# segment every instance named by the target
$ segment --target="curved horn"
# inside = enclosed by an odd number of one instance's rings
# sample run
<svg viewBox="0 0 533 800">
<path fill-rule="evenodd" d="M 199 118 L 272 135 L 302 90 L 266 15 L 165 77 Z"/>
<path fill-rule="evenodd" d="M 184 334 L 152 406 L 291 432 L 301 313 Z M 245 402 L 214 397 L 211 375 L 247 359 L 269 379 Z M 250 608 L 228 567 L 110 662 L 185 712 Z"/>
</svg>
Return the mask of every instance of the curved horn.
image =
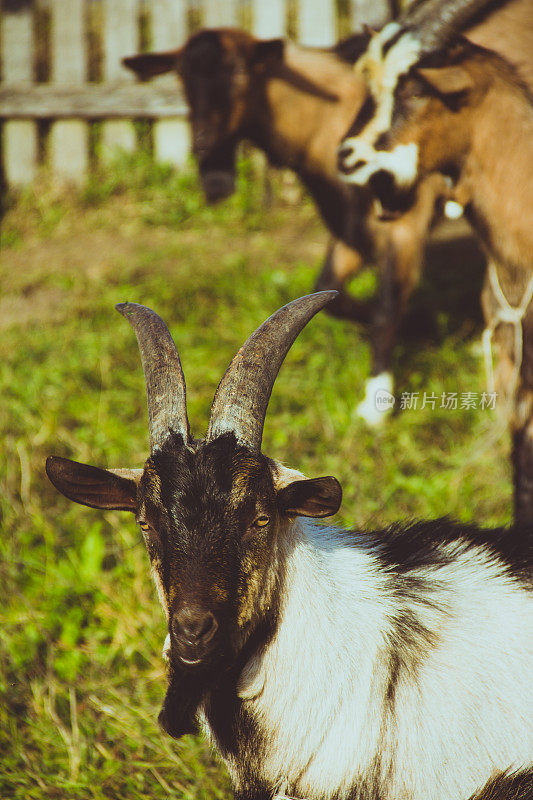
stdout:
<svg viewBox="0 0 533 800">
<path fill-rule="evenodd" d="M 489 13 L 494 5 L 494 0 L 426 0 L 426 2 L 413 3 L 396 21 L 404 28 L 410 29 L 421 43 L 424 52 L 433 51 L 446 44 L 452 35 L 461 33 L 483 12 Z"/>
<path fill-rule="evenodd" d="M 206 438 L 208 442 L 231 430 L 239 442 L 254 451 L 260 451 L 264 421 L 268 403 L 276 377 L 286 355 L 297 336 L 313 316 L 337 295 L 337 291 L 324 291 L 299 298 L 278 310 L 251 335 L 235 356 L 219 384 L 212 404 L 210 420 Z"/>
<path fill-rule="evenodd" d="M 130 322 L 138 341 L 146 384 L 149 421 L 150 447 L 151 452 L 161 447 L 168 435 L 170 429 L 181 435 L 187 444 L 190 439 L 190 434 L 186 408 L 186 390 L 184 377 L 178 352 L 166 324 L 155 312 L 145 306 L 134 303 L 122 303 L 116 305 L 116 309 Z"/>
</svg>

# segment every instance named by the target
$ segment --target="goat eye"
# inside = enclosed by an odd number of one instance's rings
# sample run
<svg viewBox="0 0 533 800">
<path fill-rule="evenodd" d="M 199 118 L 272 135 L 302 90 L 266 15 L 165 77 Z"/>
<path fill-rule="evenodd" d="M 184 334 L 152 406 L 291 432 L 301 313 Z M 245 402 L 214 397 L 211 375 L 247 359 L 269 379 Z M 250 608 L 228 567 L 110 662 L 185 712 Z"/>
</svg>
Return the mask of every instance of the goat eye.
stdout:
<svg viewBox="0 0 533 800">
<path fill-rule="evenodd" d="M 143 533 L 147 533 L 151 531 L 151 527 L 149 523 L 143 520 L 139 520 L 139 523 L 138 521 L 139 526 L 143 532 Z"/>
<path fill-rule="evenodd" d="M 254 519 L 254 520 L 249 526 L 244 535 L 244 540 L 253 539 L 255 534 L 260 530 L 266 527 L 270 522 L 270 517 L 266 515 L 260 515 Z"/>
</svg>

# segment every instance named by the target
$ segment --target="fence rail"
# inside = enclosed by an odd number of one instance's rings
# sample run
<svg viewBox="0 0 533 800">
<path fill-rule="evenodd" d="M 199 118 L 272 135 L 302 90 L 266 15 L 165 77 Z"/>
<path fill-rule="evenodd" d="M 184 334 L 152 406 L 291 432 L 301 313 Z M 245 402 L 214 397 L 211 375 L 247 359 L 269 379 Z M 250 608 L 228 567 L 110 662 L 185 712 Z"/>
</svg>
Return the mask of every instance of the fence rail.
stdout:
<svg viewBox="0 0 533 800">
<path fill-rule="evenodd" d="M 1 54 L 0 117 L 2 124 L 2 165 L 6 181 L 11 187 L 31 183 L 43 162 L 59 177 L 79 183 L 86 174 L 95 151 L 104 159 L 118 148 L 132 152 L 138 145 L 134 119 L 151 119 L 154 158 L 182 166 L 189 152 L 189 133 L 186 118 L 187 109 L 174 76 L 164 76 L 147 84 L 135 83 L 133 75 L 120 64 L 123 57 L 144 50 L 163 50 L 180 46 L 192 32 L 203 26 L 240 25 L 262 38 L 292 35 L 305 45 L 328 46 L 362 21 L 378 25 L 388 17 L 388 0 L 343 0 L 344 18 L 339 17 L 339 2 L 332 0 L 150 0 L 3 0 L 0 39 Z M 89 131 L 94 122 L 99 121 L 97 146 Z"/>
</svg>

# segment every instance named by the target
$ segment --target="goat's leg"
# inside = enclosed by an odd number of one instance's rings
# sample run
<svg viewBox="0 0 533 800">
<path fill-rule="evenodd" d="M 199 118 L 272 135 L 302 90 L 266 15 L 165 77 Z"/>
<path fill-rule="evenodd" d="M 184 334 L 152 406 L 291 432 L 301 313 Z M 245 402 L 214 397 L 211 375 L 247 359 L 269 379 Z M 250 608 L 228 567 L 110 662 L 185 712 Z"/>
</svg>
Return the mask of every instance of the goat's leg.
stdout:
<svg viewBox="0 0 533 800">
<path fill-rule="evenodd" d="M 410 293 L 407 286 L 403 286 L 397 279 L 395 256 L 392 252 L 384 257 L 380 275 L 379 298 L 370 328 L 370 343 L 372 359 L 371 377 L 366 382 L 364 400 L 357 406 L 357 414 L 372 426 L 379 425 L 393 408 L 394 404 L 393 390 L 394 386 L 391 366 L 393 350 L 396 342 L 406 300 Z"/>
<path fill-rule="evenodd" d="M 425 236 L 419 236 L 409 229 L 409 220 L 402 220 L 401 227 L 398 222 L 391 223 L 379 262 L 379 293 L 370 328 L 371 365 L 371 375 L 365 386 L 365 398 L 357 408 L 357 412 L 370 426 L 379 425 L 393 409 L 394 402 L 393 393 L 392 356 L 408 301 L 419 280 L 422 263 Z"/>
<path fill-rule="evenodd" d="M 515 521 L 531 523 L 533 519 L 533 414 L 523 427 L 512 432 L 512 454 L 514 497 L 514 511 Z"/>
<path fill-rule="evenodd" d="M 438 208 L 438 202 L 448 194 L 447 182 L 442 175 L 435 173 L 427 177 L 418 187 L 415 201 L 411 208 L 395 220 L 385 221 L 369 220 L 378 252 L 380 283 L 379 298 L 371 324 L 370 341 L 372 356 L 371 376 L 366 385 L 365 397 L 357 410 L 359 415 L 371 425 L 380 424 L 392 409 L 394 402 L 393 394 L 392 357 L 398 334 L 408 301 L 420 278 L 425 244 Z"/>
<path fill-rule="evenodd" d="M 511 324 L 501 323 L 497 326 L 493 338 L 493 344 L 497 357 L 494 379 L 495 387 L 499 401 L 510 410 L 511 456 L 513 475 L 514 515 L 517 522 L 533 522 L 533 311 L 529 311 L 522 321 L 522 359 L 517 383 L 516 372 L 517 368 L 516 361 L 517 356 L 514 330 Z M 482 297 L 482 306 L 487 326 L 493 322 L 500 308 L 489 279 L 486 274 Z"/>
<path fill-rule="evenodd" d="M 523 320 L 522 332 L 523 336 L 522 359 L 520 370 L 520 385 L 514 403 L 514 410 L 512 422 L 512 454 L 515 521 L 533 523 L 533 312 L 529 312 Z"/>
<path fill-rule="evenodd" d="M 324 308 L 327 313 L 338 318 L 366 325 L 370 324 L 374 311 L 374 303 L 357 300 L 347 292 L 344 286 L 347 280 L 358 272 L 364 264 L 364 259 L 360 252 L 349 247 L 339 240 L 332 240 L 328 248 L 323 268 L 317 279 L 315 286 L 316 291 L 335 289 L 340 294 Z"/>
</svg>

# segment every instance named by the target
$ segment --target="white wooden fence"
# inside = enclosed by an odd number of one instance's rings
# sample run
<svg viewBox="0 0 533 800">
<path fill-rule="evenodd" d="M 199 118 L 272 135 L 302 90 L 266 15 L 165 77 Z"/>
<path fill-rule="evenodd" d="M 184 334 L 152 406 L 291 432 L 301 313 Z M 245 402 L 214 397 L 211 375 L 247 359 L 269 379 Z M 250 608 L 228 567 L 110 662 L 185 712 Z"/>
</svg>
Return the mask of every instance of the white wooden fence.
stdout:
<svg viewBox="0 0 533 800">
<path fill-rule="evenodd" d="M 301 43 L 317 46 L 329 46 L 338 38 L 339 24 L 336 0 L 3 0 L 0 41 L 1 66 L 0 105 L 2 165 L 7 185 L 18 186 L 31 183 L 43 162 L 60 178 L 79 183 L 88 171 L 95 137 L 90 136 L 90 125 L 101 122 L 98 152 L 105 159 L 119 147 L 130 152 L 138 146 L 133 119 L 149 119 L 152 123 L 154 158 L 181 166 L 188 155 L 189 133 L 185 118 L 186 108 L 174 76 L 165 76 L 148 83 L 135 83 L 132 74 L 121 66 L 121 57 L 143 50 L 163 50 L 180 46 L 192 32 L 202 26 L 239 25 L 264 38 L 288 35 L 289 23 Z M 358 27 L 362 21 L 376 25 L 387 17 L 388 0 L 343 0 L 349 15 L 349 26 Z"/>
</svg>

